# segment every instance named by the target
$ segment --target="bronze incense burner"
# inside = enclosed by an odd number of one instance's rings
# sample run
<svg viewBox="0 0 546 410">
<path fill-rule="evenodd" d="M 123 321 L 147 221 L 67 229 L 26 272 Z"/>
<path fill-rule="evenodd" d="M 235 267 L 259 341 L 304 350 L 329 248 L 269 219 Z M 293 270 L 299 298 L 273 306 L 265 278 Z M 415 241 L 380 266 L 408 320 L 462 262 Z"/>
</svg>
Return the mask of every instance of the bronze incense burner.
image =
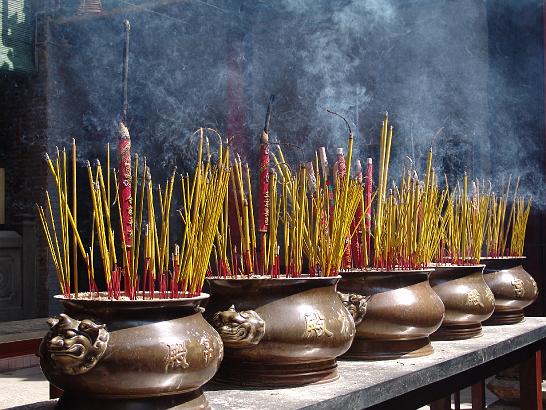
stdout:
<svg viewBox="0 0 546 410">
<path fill-rule="evenodd" d="M 206 408 L 208 404 L 200 389 L 216 373 L 223 356 L 223 345 L 218 333 L 203 319 L 201 306 L 208 298 L 207 294 L 191 298 L 143 300 L 107 300 L 104 296 L 99 299 L 82 299 L 85 295 L 80 292 L 80 299 L 69 299 L 59 296 L 55 296 L 64 306 L 64 313 L 58 318 L 48 319 L 50 329 L 40 345 L 41 367 L 48 381 L 65 391 L 58 405 L 65 408 L 132 408 L 136 406 L 140 408 L 183 408 L 195 406 Z"/>
<path fill-rule="evenodd" d="M 211 278 L 207 279 L 212 294 L 206 316 L 223 338 L 225 349 L 225 359 L 215 379 L 221 382 L 246 386 L 273 387 L 294 386 L 331 381 L 338 378 L 336 358 L 345 352 L 350 346 L 355 333 L 353 318 L 336 293 L 336 286 L 340 277 L 302 277 L 298 278 L 251 278 L 231 279 Z"/>
<path fill-rule="evenodd" d="M 494 312 L 490 319 L 485 322 L 485 324 L 497 325 L 512 324 L 518 323 L 524 320 L 524 313 L 523 309 L 533 303 L 536 299 L 538 295 L 538 288 L 536 283 L 532 276 L 522 268 L 522 264 L 527 257 L 507 257 L 493 258 L 485 257 L 480 260 L 485 264 L 484 279 L 493 292 L 496 304 Z"/>
<path fill-rule="evenodd" d="M 432 340 L 457 340 L 480 336 L 482 332 L 481 323 L 491 316 L 495 308 L 495 300 L 493 294 L 485 282 L 483 276 L 484 265 L 437 265 L 431 274 L 429 280 L 432 287 L 444 304 L 446 313 L 441 327 L 432 335 Z"/>
<path fill-rule="evenodd" d="M 356 336 L 350 349 L 343 357 L 348 359 L 369 360 L 379 360 L 421 356 L 431 354 L 433 350 L 429 336 L 441 326 L 445 311 L 442 301 L 432 289 L 428 280 L 431 270 L 368 271 L 352 270 L 341 272 L 342 278 L 338 287 L 342 292 L 364 296 L 367 300 L 367 311 L 362 321 L 356 328 Z"/>
</svg>

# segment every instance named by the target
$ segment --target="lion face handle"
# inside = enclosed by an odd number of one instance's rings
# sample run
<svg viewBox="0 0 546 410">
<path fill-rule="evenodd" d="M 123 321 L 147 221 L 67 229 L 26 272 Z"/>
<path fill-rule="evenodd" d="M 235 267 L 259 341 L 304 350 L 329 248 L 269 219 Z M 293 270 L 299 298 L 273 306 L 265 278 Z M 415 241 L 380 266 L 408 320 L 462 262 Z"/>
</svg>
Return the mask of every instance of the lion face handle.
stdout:
<svg viewBox="0 0 546 410">
<path fill-rule="evenodd" d="M 62 374 L 73 375 L 82 374 L 90 370 L 95 366 L 106 351 L 109 339 L 109 334 L 105 328 L 105 325 L 98 325 L 92 321 L 87 319 L 81 320 L 76 320 L 65 314 L 61 314 L 59 318 L 50 318 L 47 322 L 50 327 L 40 346 L 40 356 L 43 362 L 55 372 Z"/>
<path fill-rule="evenodd" d="M 361 323 L 365 316 L 367 308 L 367 303 L 370 297 L 371 296 L 364 296 L 357 294 L 348 294 L 337 291 L 338 294 L 342 302 L 349 312 L 353 318 L 356 327 Z"/>
<path fill-rule="evenodd" d="M 213 317 L 212 322 L 213 326 L 219 333 L 225 346 L 232 348 L 247 348 L 255 346 L 261 341 L 265 334 L 265 322 L 254 310 L 236 311 L 233 305 L 227 310 L 218 312 Z"/>
</svg>

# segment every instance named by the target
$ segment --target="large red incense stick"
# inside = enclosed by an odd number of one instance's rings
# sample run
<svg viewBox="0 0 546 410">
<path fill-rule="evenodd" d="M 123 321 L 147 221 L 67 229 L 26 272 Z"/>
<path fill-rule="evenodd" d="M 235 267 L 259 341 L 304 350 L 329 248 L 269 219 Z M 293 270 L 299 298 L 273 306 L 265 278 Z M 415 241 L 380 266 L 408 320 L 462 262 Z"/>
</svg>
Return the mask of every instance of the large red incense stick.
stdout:
<svg viewBox="0 0 546 410">
<path fill-rule="evenodd" d="M 265 273 L 265 262 L 266 240 L 266 235 L 268 230 L 269 220 L 269 176 L 270 152 L 267 132 L 263 131 L 261 137 L 259 152 L 259 172 L 258 207 L 257 230 L 259 234 L 260 243 L 259 262 L 259 269 L 261 273 Z"/>
<path fill-rule="evenodd" d="M 261 134 L 259 152 L 259 170 L 258 203 L 257 230 L 259 234 L 260 247 L 259 258 L 259 273 L 266 274 L 265 261 L 267 234 L 269 223 L 269 179 L 270 157 L 270 149 L 268 133 L 271 115 L 271 110 L 274 96 L 271 96 L 268 105 L 264 128 Z"/>
<path fill-rule="evenodd" d="M 343 148 L 338 148 L 337 153 L 335 167 L 336 183 L 342 183 L 347 175 L 346 163 L 344 155 Z M 343 268 L 350 268 L 352 265 L 352 256 L 350 238 L 348 235 L 346 239 L 344 255 L 342 265 Z"/>
<path fill-rule="evenodd" d="M 366 177 L 365 196 L 366 217 L 365 219 L 366 237 L 366 241 L 368 258 L 370 258 L 371 244 L 371 229 L 372 209 L 371 205 L 372 197 L 373 173 L 373 165 L 372 158 L 368 158 L 367 161 Z"/>
<path fill-rule="evenodd" d="M 330 175 L 330 171 L 327 157 L 326 148 L 321 146 L 319 149 L 319 158 L 323 174 L 323 180 L 327 187 L 328 191 L 329 202 L 330 216 L 330 221 L 333 215 L 334 203 L 334 199 L 332 179 Z"/>
<path fill-rule="evenodd" d="M 362 251 L 362 227 L 364 222 L 362 220 L 363 211 L 362 206 L 362 202 L 359 202 L 351 228 L 351 232 L 355 232 L 352 238 L 352 244 L 351 248 L 353 261 L 353 267 L 363 268 Z M 356 160 L 356 165 L 355 180 L 361 185 L 363 181 L 362 167 L 360 160 Z"/>
<path fill-rule="evenodd" d="M 129 132 L 126 125 L 128 105 L 127 92 L 128 66 L 129 35 L 130 31 L 130 23 L 126 20 L 123 22 L 125 30 L 125 39 L 123 57 L 122 86 L 122 107 L 121 118 L 118 127 L 118 153 L 119 175 L 119 197 L 121 209 L 121 213 L 124 242 L 127 249 L 127 259 L 125 268 L 129 269 L 131 257 L 132 237 L 133 214 L 132 195 L 131 156 L 131 141 Z M 128 289 L 127 286 L 133 286 L 125 279 L 125 289 L 127 293 Z"/>
<path fill-rule="evenodd" d="M 131 184 L 132 180 L 131 175 L 131 142 L 129 132 L 127 128 L 123 122 L 120 122 L 118 130 L 119 140 L 118 148 L 119 164 L 119 173 L 120 177 L 119 182 L 119 187 L 123 225 L 123 233 L 126 247 L 129 249 L 132 245 L 132 230 L 133 214 Z"/>
</svg>

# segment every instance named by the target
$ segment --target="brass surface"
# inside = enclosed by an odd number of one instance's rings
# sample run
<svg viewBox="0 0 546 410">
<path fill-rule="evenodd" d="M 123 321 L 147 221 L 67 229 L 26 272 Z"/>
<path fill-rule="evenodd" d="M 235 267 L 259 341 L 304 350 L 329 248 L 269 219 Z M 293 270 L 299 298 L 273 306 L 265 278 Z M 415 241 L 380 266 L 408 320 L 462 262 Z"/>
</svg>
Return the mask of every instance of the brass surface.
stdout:
<svg viewBox="0 0 546 410">
<path fill-rule="evenodd" d="M 495 302 L 493 294 L 487 285 L 483 277 L 483 270 L 485 265 L 468 265 L 464 266 L 450 265 L 442 265 L 435 267 L 429 278 L 430 283 L 433 289 L 440 297 L 445 307 L 446 313 L 441 327 L 432 336 L 432 340 L 457 340 L 480 336 L 482 332 L 481 323 L 491 316 L 495 308 Z"/>
<path fill-rule="evenodd" d="M 361 271 L 353 270 L 341 272 L 342 278 L 338 286 L 339 290 L 346 293 L 354 293 L 369 297 L 366 314 L 362 321 L 356 328 L 356 336 L 352 346 L 343 357 L 350 359 L 371 360 L 390 359 L 421 356 L 431 354 L 433 350 L 429 338 L 430 334 L 437 330 L 441 324 L 444 317 L 445 310 L 441 300 L 431 287 L 428 280 L 431 270 L 369 271 Z"/>
<path fill-rule="evenodd" d="M 496 304 L 494 313 L 484 324 L 498 325 L 499 324 L 513 324 L 521 322 L 524 318 L 524 314 L 523 309 L 533 303 L 538 298 L 538 290 L 536 282 L 530 274 L 523 269 L 522 264 L 526 258 L 524 257 L 504 257 L 502 258 L 481 258 L 481 262 L 485 264 L 484 279 L 493 292 Z"/>
<path fill-rule="evenodd" d="M 50 334 L 46 335 L 40 349 L 42 370 L 51 383 L 64 390 L 72 402 L 75 397 L 101 399 L 126 399 L 130 400 L 180 394 L 195 391 L 213 377 L 217 370 L 223 355 L 223 347 L 220 336 L 203 318 L 201 305 L 209 296 L 205 294 L 200 297 L 183 299 L 142 301 L 121 301 L 58 298 L 63 305 L 67 317 L 74 319 L 74 323 L 91 321 L 108 332 L 108 343 L 105 351 L 90 370 L 75 376 L 68 373 L 51 360 Z M 71 333 L 65 334 L 65 342 L 70 344 Z"/>
<path fill-rule="evenodd" d="M 235 312 L 254 311 L 264 322 L 264 334 L 259 343 L 243 348 L 234 348 L 226 344 L 225 351 L 225 362 L 215 379 L 224 383 L 252 386 L 293 386 L 330 381 L 338 378 L 336 359 L 349 348 L 355 333 L 354 321 L 336 293 L 336 287 L 339 277 L 321 277 L 309 278 L 293 278 L 207 279 L 211 292 L 211 297 L 206 316 L 213 323 L 217 312 L 226 312 L 233 304 Z"/>
</svg>

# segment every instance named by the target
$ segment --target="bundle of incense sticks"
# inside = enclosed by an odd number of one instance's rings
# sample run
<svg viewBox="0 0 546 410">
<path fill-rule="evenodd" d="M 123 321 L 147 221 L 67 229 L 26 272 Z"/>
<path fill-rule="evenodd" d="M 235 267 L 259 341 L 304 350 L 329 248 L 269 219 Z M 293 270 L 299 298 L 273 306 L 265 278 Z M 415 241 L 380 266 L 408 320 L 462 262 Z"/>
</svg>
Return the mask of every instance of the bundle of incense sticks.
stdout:
<svg viewBox="0 0 546 410">
<path fill-rule="evenodd" d="M 511 178 L 509 177 L 505 190 L 502 182 L 501 189 L 502 194 L 496 195 L 493 191 L 490 195 L 486 229 L 486 255 L 491 257 L 514 256 L 522 256 L 525 237 L 526 227 L 530 211 L 531 203 L 530 199 L 526 201 L 522 196 L 518 195 L 519 179 L 516 183 L 515 189 L 513 195 L 509 217 L 506 219 L 506 212 L 510 194 L 510 182 Z"/>
<path fill-rule="evenodd" d="M 447 225 L 447 221 L 443 209 L 449 195 L 447 189 L 440 190 L 432 163 L 432 149 L 429 150 L 424 181 L 420 181 L 412 163 L 408 168 L 404 167 L 400 183 L 397 187 L 393 182 L 392 188 L 387 191 L 388 172 L 393 131 L 393 126 L 389 126 L 387 113 L 382 124 L 380 150 L 380 166 L 373 239 L 374 244 L 373 267 L 381 269 L 421 269 L 427 267 L 440 250 L 440 240 Z"/>
<path fill-rule="evenodd" d="M 346 174 L 342 176 L 338 171 L 332 187 L 329 183 L 329 173 L 324 165 L 325 149 L 321 151 L 316 157 L 313 175 L 316 182 L 316 187 L 311 198 L 311 206 L 308 213 L 307 222 L 304 226 L 304 250 L 309 262 L 309 271 L 311 275 L 316 273 L 322 276 L 336 275 L 342 267 L 346 267 L 348 262 L 348 253 L 347 249 L 350 245 L 357 229 L 351 230 L 358 206 L 362 203 L 363 193 L 363 186 L 357 180 L 350 178 L 353 138 L 351 133 L 348 140 L 348 149 Z M 323 158 L 323 166 L 319 167 L 319 155 Z M 357 226 L 362 223 L 363 217 L 356 221 Z"/>
<path fill-rule="evenodd" d="M 334 179 L 318 165 L 318 153 L 315 163 L 302 164 L 294 171 L 288 166 L 281 148 L 277 147 L 277 153 L 270 152 L 277 170 L 270 170 L 268 185 L 268 228 L 264 235 L 265 245 L 263 249 L 264 266 L 263 272 L 259 269 L 256 257 L 257 244 L 255 235 L 256 229 L 252 208 L 252 187 L 249 168 L 238 157 L 232 162 L 230 179 L 233 192 L 237 194 L 233 204 L 235 209 L 239 241 L 234 244 L 228 222 L 230 201 L 224 203 L 215 237 L 214 266 L 218 277 L 247 277 L 257 274 L 266 274 L 275 277 L 281 276 L 281 264 L 285 277 L 299 277 L 305 273 L 304 256 L 308 259 L 309 274 L 327 276 L 338 273 L 356 230 L 351 230 L 357 208 L 364 198 L 362 183 L 350 177 L 353 136 L 349 134 L 348 159 L 344 163 L 346 171 L 337 173 Z M 361 215 L 355 226 L 360 226 L 365 218 Z M 340 155 L 336 165 L 339 171 Z"/>
<path fill-rule="evenodd" d="M 465 173 L 462 190 L 459 185 L 455 192 L 449 198 L 445 213 L 445 218 L 447 222 L 444 238 L 440 252 L 441 257 L 441 261 L 459 265 L 479 264 L 483 244 L 485 237 L 486 223 L 489 203 L 490 191 L 486 191 L 485 182 L 480 185 L 479 181 L 472 181 L 472 192 L 469 192 L 467 175 Z"/>
<path fill-rule="evenodd" d="M 523 256 L 526 228 L 529 217 L 532 202 L 530 198 L 526 200 L 522 197 L 515 197 L 513 201 L 511 214 L 512 216 L 512 228 L 510 244 L 508 252 L 510 256 Z"/>
<path fill-rule="evenodd" d="M 70 269 L 70 242 L 75 243 L 86 264 L 90 291 L 83 297 L 100 297 L 95 280 L 95 254 L 97 248 L 107 289 L 107 297 L 111 299 L 168 298 L 190 297 L 200 294 L 204 279 L 209 267 L 209 259 L 220 218 L 224 211 L 230 172 L 229 150 L 220 146 L 218 162 L 213 164 L 207 148 L 207 158 L 203 160 L 204 130 L 200 129 L 199 158 L 193 177 L 182 177 L 182 208 L 179 212 L 183 223 L 181 244 L 174 244 L 174 250 L 169 256 L 169 250 L 173 249 L 170 239 L 170 224 L 171 204 L 176 178 L 175 170 L 167 180 L 163 189 L 157 185 L 160 221 L 158 225 L 155 210 L 154 187 L 146 159 L 139 176 L 139 160 L 137 156 L 132 166 L 135 171 L 129 185 L 135 218 L 131 218 L 130 230 L 133 241 L 132 252 L 128 252 L 121 202 L 118 173 L 113 172 L 115 192 L 113 202 L 111 192 L 110 147 L 108 146 L 106 176 L 98 159 L 94 167 L 88 162 L 87 167 L 92 209 L 91 245 L 87 248 L 83 245 L 75 216 L 75 182 L 72 187 L 73 207 L 69 206 L 68 166 L 66 152 L 58 150 L 54 161 L 46 154 L 46 160 L 55 182 L 58 204 L 54 210 L 48 191 L 46 192 L 47 210 L 37 205 L 39 215 L 63 295 L 68 298 L 72 297 L 71 290 L 72 282 L 74 289 L 74 298 L 80 296 L 77 281 L 70 278 L 77 277 L 77 269 Z M 75 155 L 73 155 L 72 173 L 76 170 Z M 119 235 L 114 232 L 119 227 Z"/>
</svg>

